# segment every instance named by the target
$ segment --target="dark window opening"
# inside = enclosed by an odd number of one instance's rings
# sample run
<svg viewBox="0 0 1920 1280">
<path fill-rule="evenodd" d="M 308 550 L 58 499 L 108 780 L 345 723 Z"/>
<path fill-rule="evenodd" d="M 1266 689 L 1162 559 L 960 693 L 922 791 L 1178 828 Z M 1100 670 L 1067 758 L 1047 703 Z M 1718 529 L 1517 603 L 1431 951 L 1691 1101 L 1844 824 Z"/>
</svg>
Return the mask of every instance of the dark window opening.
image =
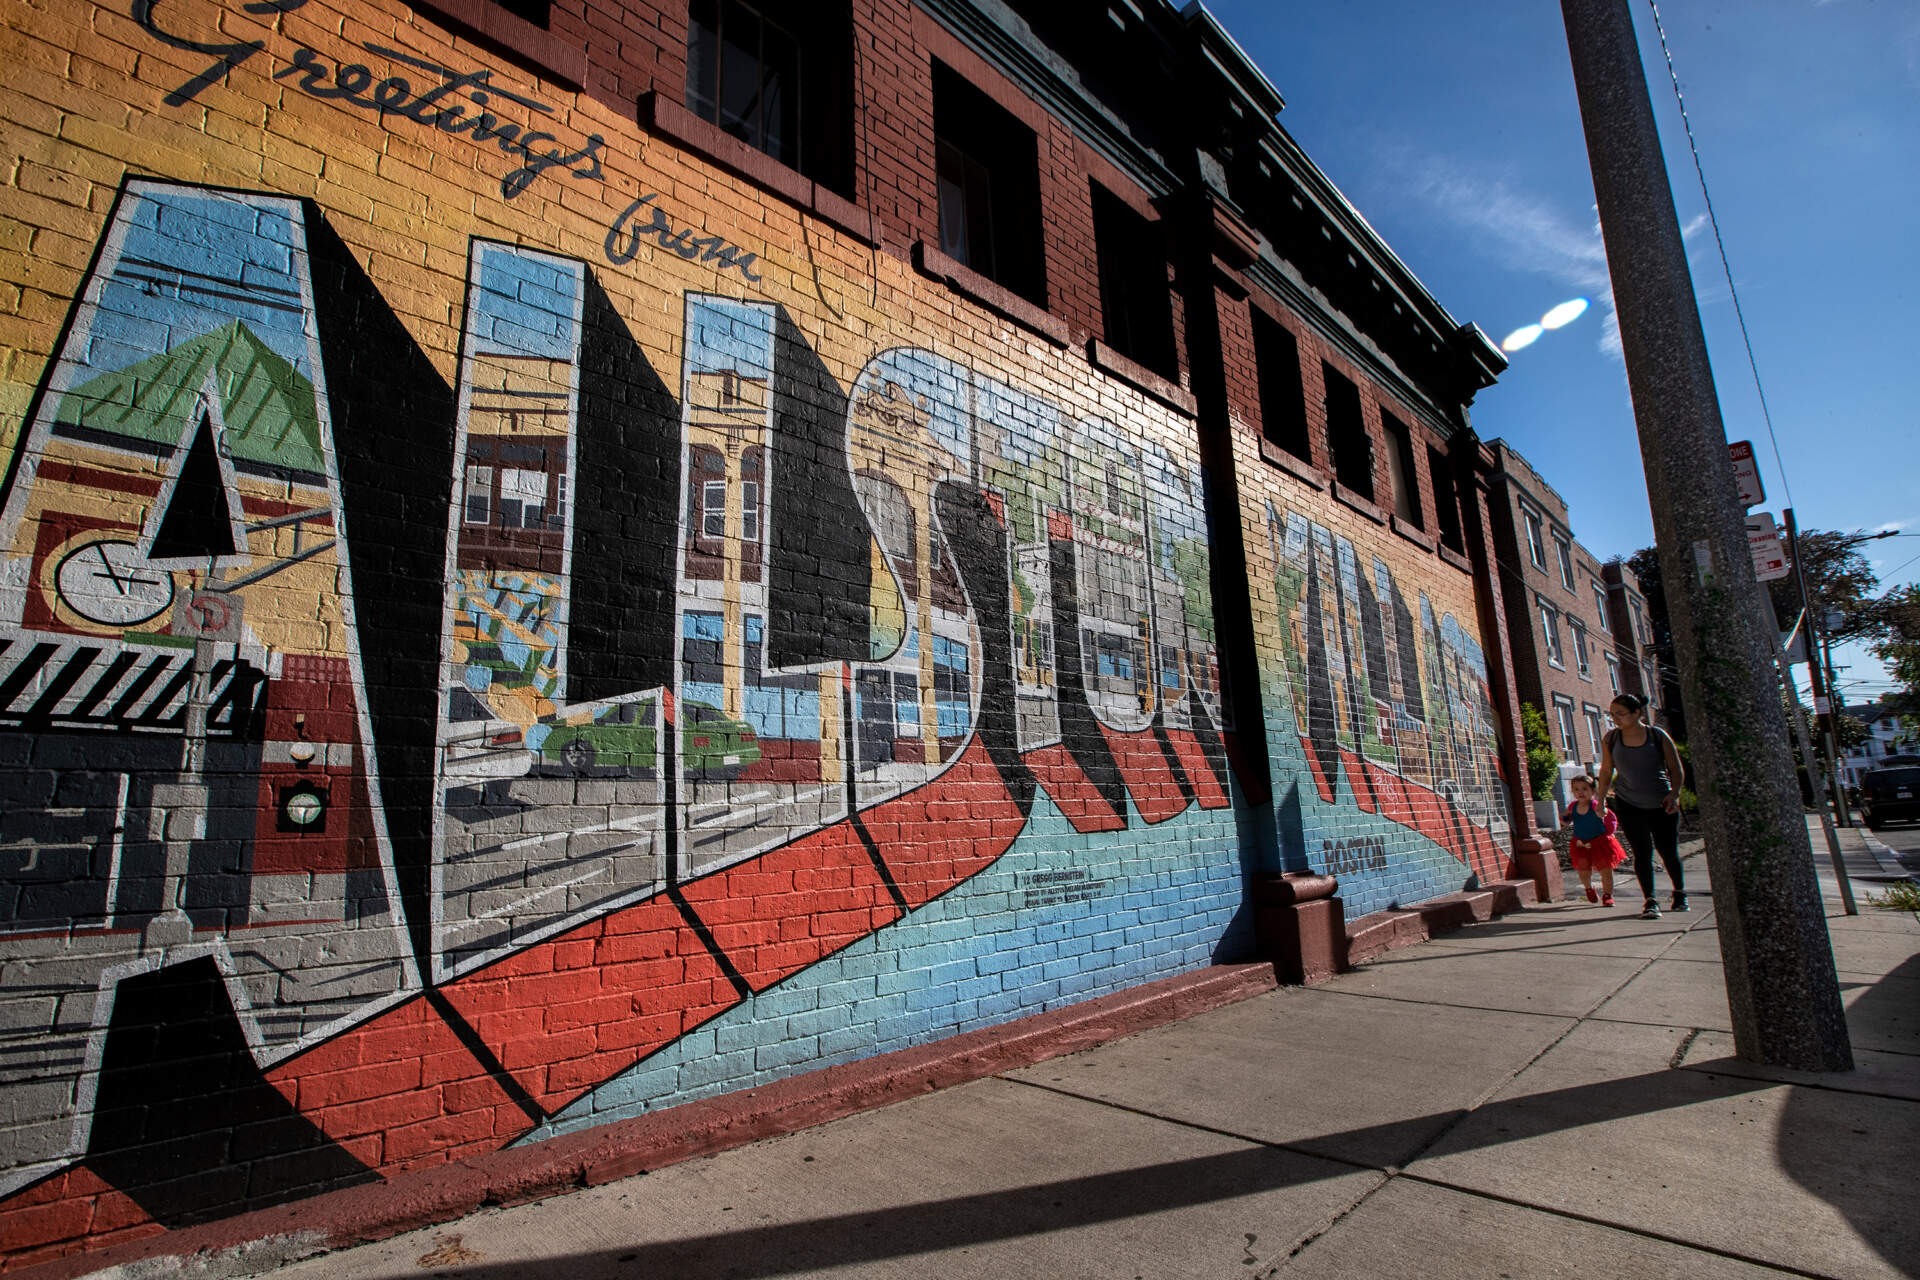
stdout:
<svg viewBox="0 0 1920 1280">
<path fill-rule="evenodd" d="M 851 95 L 850 84 L 851 30 L 845 5 L 781 3 L 748 4 L 740 0 L 690 0 L 686 99 L 689 110 L 780 162 L 844 194 L 852 189 Z"/>
<path fill-rule="evenodd" d="M 1173 328 L 1165 237 L 1156 223 L 1140 215 L 1113 194 L 1095 183 L 1092 187 L 1093 217 L 1105 339 L 1116 351 L 1168 379 L 1178 381 L 1178 367 Z"/>
<path fill-rule="evenodd" d="M 1047 306 L 1035 136 L 1019 120 L 953 71 L 935 61 L 933 75 L 940 251 L 1040 307 Z"/>
<path fill-rule="evenodd" d="M 1382 423 L 1387 442 L 1387 457 L 1395 514 L 1416 529 L 1424 529 L 1423 518 L 1417 482 L 1417 473 L 1410 428 L 1383 408 Z"/>
<path fill-rule="evenodd" d="M 550 0 L 494 0 L 498 7 L 515 16 L 533 25 L 543 28 L 548 27 L 550 16 Z"/>
<path fill-rule="evenodd" d="M 1444 547 L 1463 555 L 1465 551 L 1458 494 L 1450 460 L 1446 454 L 1430 446 L 1428 450 L 1429 469 L 1439 538 Z"/>
<path fill-rule="evenodd" d="M 1328 434 L 1335 478 L 1339 484 L 1369 501 L 1374 501 L 1372 444 L 1365 426 L 1358 387 L 1350 380 L 1323 361 L 1322 368 L 1326 392 L 1325 402 Z"/>
<path fill-rule="evenodd" d="M 1302 375 L 1297 340 L 1289 330 L 1256 309 L 1251 314 L 1262 426 L 1265 439 L 1305 462 L 1313 463 L 1306 412 Z"/>
</svg>

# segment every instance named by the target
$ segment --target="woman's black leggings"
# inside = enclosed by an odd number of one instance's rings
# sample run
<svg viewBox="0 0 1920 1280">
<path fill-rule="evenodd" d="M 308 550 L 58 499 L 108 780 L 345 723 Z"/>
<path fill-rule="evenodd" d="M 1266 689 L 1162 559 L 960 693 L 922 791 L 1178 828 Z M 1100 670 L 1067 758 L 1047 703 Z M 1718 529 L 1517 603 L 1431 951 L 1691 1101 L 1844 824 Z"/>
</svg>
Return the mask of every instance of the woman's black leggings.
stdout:
<svg viewBox="0 0 1920 1280">
<path fill-rule="evenodd" d="M 1685 894 L 1682 864 L 1678 856 L 1679 814 L 1667 813 L 1663 807 L 1642 807 L 1625 802 L 1616 796 L 1611 805 L 1619 820 L 1619 830 L 1631 847 L 1634 857 L 1634 871 L 1644 896 L 1650 900 L 1654 898 L 1653 851 L 1657 848 L 1676 895 Z"/>
</svg>

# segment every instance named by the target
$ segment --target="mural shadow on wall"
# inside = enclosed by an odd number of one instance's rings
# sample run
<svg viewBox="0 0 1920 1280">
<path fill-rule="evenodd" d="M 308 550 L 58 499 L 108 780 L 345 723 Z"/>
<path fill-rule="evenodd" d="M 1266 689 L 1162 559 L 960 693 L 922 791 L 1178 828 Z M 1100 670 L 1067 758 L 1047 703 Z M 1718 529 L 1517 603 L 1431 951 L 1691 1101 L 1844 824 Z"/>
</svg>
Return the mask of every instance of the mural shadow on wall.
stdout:
<svg viewBox="0 0 1920 1280">
<path fill-rule="evenodd" d="M 1450 1110 L 1304 1139 L 1282 1147 L 1262 1146 L 990 1192 L 567 1255 L 542 1260 L 545 1267 L 582 1280 L 668 1273 L 768 1277 L 892 1260 L 1139 1218 L 1349 1176 L 1364 1166 L 1311 1154 L 1311 1149 L 1403 1151 L 1400 1166 L 1444 1142 L 1448 1153 L 1494 1148 L 1593 1124 L 1655 1114 L 1704 1100 L 1735 1098 L 1779 1085 L 1669 1069 L 1499 1100 L 1470 1111 Z M 1894 1258 L 1901 1242 L 1884 1212 L 1885 1189 L 1828 1182 L 1807 1189 L 1836 1206 L 1883 1256 Z M 1783 1127 L 1783 1166 L 1795 1168 L 1795 1150 L 1832 1146 L 1818 1126 Z M 467 1280 L 505 1280 L 525 1274 L 525 1263 L 463 1265 Z"/>
<path fill-rule="evenodd" d="M 171 1228 L 294 1200 L 321 1191 L 378 1180 L 376 1173 L 327 1137 L 262 1076 L 242 1032 L 224 980 L 212 958 L 203 957 L 120 980 L 102 1059 L 85 1165 L 134 1201 L 157 1221 Z"/>
<path fill-rule="evenodd" d="M 771 666 L 801 666 L 824 662 L 868 660 L 870 645 L 870 530 L 854 490 L 846 456 L 848 396 L 783 306 L 774 306 L 774 330 L 771 525 L 773 538 L 766 659 Z"/>
<path fill-rule="evenodd" d="M 590 267 L 584 274 L 577 431 L 579 490 L 574 512 L 575 549 L 569 586 L 568 700 L 581 703 L 660 686 L 671 687 L 680 497 L 680 403 L 647 358 Z"/>
<path fill-rule="evenodd" d="M 356 598 L 355 616 L 382 797 L 402 905 L 417 958 L 428 955 L 426 933 L 441 603 L 438 593 L 419 588 L 443 579 L 457 397 L 315 205 L 305 201 L 309 254 L 338 466 Z"/>
</svg>

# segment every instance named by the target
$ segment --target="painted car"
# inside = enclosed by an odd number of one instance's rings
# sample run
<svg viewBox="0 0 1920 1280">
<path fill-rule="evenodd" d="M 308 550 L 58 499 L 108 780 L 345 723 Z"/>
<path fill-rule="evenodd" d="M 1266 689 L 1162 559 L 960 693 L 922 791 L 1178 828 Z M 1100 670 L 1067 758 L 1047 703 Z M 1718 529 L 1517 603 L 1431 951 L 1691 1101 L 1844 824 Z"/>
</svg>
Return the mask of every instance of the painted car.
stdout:
<svg viewBox="0 0 1920 1280">
<path fill-rule="evenodd" d="M 455 690 L 451 698 L 451 732 L 443 747 L 443 783 L 449 787 L 484 785 L 526 776 L 532 769 L 535 754 L 527 747 L 523 728 L 514 722 L 494 716 L 486 703 L 466 690 Z"/>
<path fill-rule="evenodd" d="M 580 775 L 602 770 L 651 770 L 657 766 L 657 717 L 653 699 L 611 704 L 583 722 L 552 724 L 539 746 L 540 759 L 549 769 Z M 682 703 L 681 762 L 688 771 L 707 776 L 734 777 L 761 758 L 755 728 L 703 702 Z"/>
</svg>

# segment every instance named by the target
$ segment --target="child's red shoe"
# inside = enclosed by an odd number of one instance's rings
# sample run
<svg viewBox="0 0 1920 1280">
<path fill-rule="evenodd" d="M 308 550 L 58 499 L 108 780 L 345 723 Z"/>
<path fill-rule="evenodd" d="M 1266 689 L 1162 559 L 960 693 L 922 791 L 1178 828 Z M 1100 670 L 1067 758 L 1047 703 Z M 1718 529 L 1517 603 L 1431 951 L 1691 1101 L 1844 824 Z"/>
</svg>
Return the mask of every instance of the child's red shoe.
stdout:
<svg viewBox="0 0 1920 1280">
<path fill-rule="evenodd" d="M 1599 902 L 1599 897 L 1596 891 L 1590 886 L 1585 889 L 1585 894 L 1587 899 L 1590 903 Z"/>
<path fill-rule="evenodd" d="M 1610 894 L 1601 899 L 1601 906 L 1610 907 L 1615 906 L 1613 897 Z"/>
</svg>

